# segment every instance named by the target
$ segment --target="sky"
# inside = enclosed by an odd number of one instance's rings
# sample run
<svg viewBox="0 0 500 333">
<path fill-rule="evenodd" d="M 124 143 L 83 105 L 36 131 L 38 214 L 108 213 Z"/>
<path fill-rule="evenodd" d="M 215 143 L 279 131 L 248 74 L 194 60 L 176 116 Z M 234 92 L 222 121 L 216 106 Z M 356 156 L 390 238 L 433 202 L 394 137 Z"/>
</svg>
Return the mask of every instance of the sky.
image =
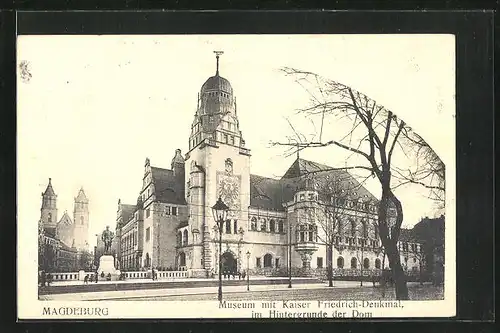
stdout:
<svg viewBox="0 0 500 333">
<path fill-rule="evenodd" d="M 285 137 L 292 134 L 287 118 L 298 128 L 307 128 L 309 121 L 296 115 L 296 110 L 306 105 L 308 99 L 305 90 L 278 69 L 285 66 L 310 71 L 350 86 L 374 99 L 403 119 L 432 146 L 447 166 L 447 186 L 454 190 L 455 130 L 455 70 L 454 37 L 449 35 L 204 35 L 101 36 L 19 36 L 18 41 L 18 62 L 27 61 L 32 76 L 28 83 L 18 79 L 17 121 L 18 185 L 18 226 L 32 225 L 35 233 L 40 215 L 41 197 L 50 177 L 58 199 L 58 219 L 66 209 L 72 216 L 74 198 L 82 186 L 89 200 L 90 220 L 89 243 L 94 246 L 97 234 L 108 225 L 114 230 L 118 199 L 125 203 L 134 204 L 141 188 L 145 158 L 149 158 L 153 166 L 169 168 L 176 149 L 187 152 L 190 130 L 197 104 L 197 95 L 206 79 L 215 74 L 215 50 L 224 50 L 220 60 L 220 75 L 229 80 L 236 96 L 239 122 L 247 148 L 252 149 L 251 173 L 271 177 L 280 177 L 293 162 L 296 156 L 285 157 L 284 148 L 270 146 L 271 141 L 286 141 Z M 436 215 L 436 207 L 420 186 L 408 186 L 397 190 L 405 213 L 404 227 L 411 227 L 423 217 Z M 338 166 L 345 162 L 346 153 L 332 148 L 301 151 L 301 157 L 328 165 Z M 374 195 L 379 196 L 380 185 L 374 180 L 365 185 Z M 447 210 L 455 195 L 447 188 Z M 327 119 L 328 126 L 336 126 L 332 119 Z"/>
</svg>

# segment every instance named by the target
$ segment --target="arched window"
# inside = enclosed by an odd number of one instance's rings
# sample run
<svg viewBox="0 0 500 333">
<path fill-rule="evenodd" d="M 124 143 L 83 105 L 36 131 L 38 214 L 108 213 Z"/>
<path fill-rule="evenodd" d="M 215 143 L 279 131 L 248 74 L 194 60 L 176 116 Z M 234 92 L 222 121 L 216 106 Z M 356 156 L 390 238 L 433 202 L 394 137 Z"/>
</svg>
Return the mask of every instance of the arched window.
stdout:
<svg viewBox="0 0 500 333">
<path fill-rule="evenodd" d="M 355 236 L 356 234 L 356 224 L 354 220 L 352 219 L 350 219 L 350 230 L 351 236 Z"/>
<path fill-rule="evenodd" d="M 365 258 L 363 262 L 363 267 L 364 269 L 368 269 L 370 267 L 370 263 L 368 258 Z"/>
<path fill-rule="evenodd" d="M 48 221 L 49 223 L 52 222 L 52 214 L 50 213 L 48 213 Z"/>
<path fill-rule="evenodd" d="M 268 267 L 272 267 L 272 255 L 268 253 L 264 257 L 264 268 Z"/>
<path fill-rule="evenodd" d="M 344 258 L 342 257 L 338 257 L 337 262 L 337 267 L 339 268 L 343 268 L 344 266 Z"/>
<path fill-rule="evenodd" d="M 380 269 L 381 267 L 381 263 L 380 259 L 376 258 L 378 259 L 375 259 L 375 267 L 376 269 Z"/>
<path fill-rule="evenodd" d="M 188 244 L 188 230 L 185 229 L 183 232 L 183 244 L 186 245 Z"/>
<path fill-rule="evenodd" d="M 263 217 L 261 220 L 260 230 L 262 231 L 266 231 L 266 221 Z"/>
<path fill-rule="evenodd" d="M 257 230 L 257 220 L 254 216 L 253 218 L 252 216 L 251 221 L 250 229 L 254 231 Z"/>
<path fill-rule="evenodd" d="M 354 256 L 351 260 L 351 268 L 353 268 L 353 269 L 357 268 L 357 260 Z"/>
<path fill-rule="evenodd" d="M 272 220 L 274 219 L 270 220 L 270 232 L 275 232 L 276 230 L 276 225 L 274 220 Z"/>
<path fill-rule="evenodd" d="M 177 234 L 177 244 L 178 246 L 182 246 L 182 234 L 180 230 Z"/>
</svg>

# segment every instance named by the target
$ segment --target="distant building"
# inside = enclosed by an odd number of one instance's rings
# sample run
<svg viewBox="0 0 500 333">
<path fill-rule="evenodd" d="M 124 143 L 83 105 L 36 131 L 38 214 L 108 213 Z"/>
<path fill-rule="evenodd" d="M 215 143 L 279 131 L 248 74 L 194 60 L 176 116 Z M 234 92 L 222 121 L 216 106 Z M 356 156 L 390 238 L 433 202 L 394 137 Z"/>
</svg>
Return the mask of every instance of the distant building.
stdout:
<svg viewBox="0 0 500 333">
<path fill-rule="evenodd" d="M 65 210 L 62 216 L 58 221 L 57 196 L 52 186 L 50 177 L 46 190 L 42 194 L 41 218 L 39 222 L 40 226 L 39 231 L 43 235 L 40 240 L 50 248 L 54 255 L 49 255 L 52 259 L 47 261 L 53 261 L 50 267 L 55 270 L 68 269 L 74 269 L 78 268 L 78 261 L 79 257 L 78 252 L 89 251 L 88 240 L 89 214 L 88 207 L 88 200 L 82 187 L 74 200 L 73 220 Z M 38 251 L 50 251 L 46 249 L 42 250 Z"/>
<path fill-rule="evenodd" d="M 325 206 L 338 206 L 344 210 L 342 229 L 337 235 L 332 264 L 340 275 L 344 270 L 381 270 L 384 258 L 376 222 L 377 217 L 376 198 L 347 172 L 298 158 L 279 180 L 250 174 L 250 152 L 241 132 L 233 90 L 228 80 L 220 76 L 217 58 L 217 72 L 202 85 L 188 141 L 189 151 L 184 157 L 180 149 L 176 150 L 169 169 L 153 166 L 147 157 L 144 165 L 143 184 L 135 204 L 118 203 L 116 226 L 118 260 L 125 271 L 156 267 L 189 270 L 192 276 L 207 276 L 209 272 L 218 271 L 219 251 L 219 236 L 211 209 L 219 197 L 230 207 L 227 221 L 223 222 L 222 249 L 223 270 L 233 272 L 242 270 L 249 266 L 253 274 L 272 275 L 286 274 L 289 261 L 296 270 L 312 270 L 323 271 L 327 266 L 327 249 L 319 222 L 328 218 L 322 215 Z M 357 189 L 346 198 L 333 197 L 322 190 L 322 184 L 335 179 L 343 186 Z M 409 269 L 420 266 L 409 255 L 406 264 Z M 415 248 L 414 243 L 402 244 L 402 262 L 405 258 L 406 248 Z M 247 263 L 246 252 L 251 255 Z"/>
</svg>

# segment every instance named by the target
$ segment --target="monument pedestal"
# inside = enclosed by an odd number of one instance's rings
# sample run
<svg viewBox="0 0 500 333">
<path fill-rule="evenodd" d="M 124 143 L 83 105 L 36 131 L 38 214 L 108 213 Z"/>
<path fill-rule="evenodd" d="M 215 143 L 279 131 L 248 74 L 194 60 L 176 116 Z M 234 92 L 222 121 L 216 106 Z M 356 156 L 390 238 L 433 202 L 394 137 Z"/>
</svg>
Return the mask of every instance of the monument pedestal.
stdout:
<svg viewBox="0 0 500 333">
<path fill-rule="evenodd" d="M 100 279 L 107 279 L 109 273 L 111 276 L 111 280 L 114 281 L 119 280 L 120 272 L 120 271 L 115 268 L 114 263 L 114 257 L 111 255 L 102 255 L 100 258 L 99 263 L 99 267 L 97 271 L 98 274 Z M 103 272 L 104 274 L 104 278 L 100 276 Z"/>
</svg>

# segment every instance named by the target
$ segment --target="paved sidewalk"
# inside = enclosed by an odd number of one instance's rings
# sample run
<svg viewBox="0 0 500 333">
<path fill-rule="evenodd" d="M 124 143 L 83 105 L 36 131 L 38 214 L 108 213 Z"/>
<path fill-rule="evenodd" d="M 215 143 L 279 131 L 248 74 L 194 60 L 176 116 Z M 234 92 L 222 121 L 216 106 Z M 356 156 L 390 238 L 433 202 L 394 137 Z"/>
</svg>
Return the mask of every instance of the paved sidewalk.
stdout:
<svg viewBox="0 0 500 333">
<path fill-rule="evenodd" d="M 188 295 L 211 294 L 216 294 L 218 290 L 218 287 L 203 287 L 199 288 L 185 288 L 155 289 L 135 290 L 117 291 L 95 292 L 64 294 L 40 295 L 39 300 L 70 301 L 88 301 L 111 300 L 118 300 L 122 298 L 130 299 L 135 298 Z M 287 285 L 254 285 L 250 286 L 250 291 L 290 290 Z M 329 288 L 324 283 L 316 283 L 314 284 L 300 284 L 294 285 L 292 290 L 303 289 L 318 289 Z M 223 293 L 228 293 L 247 292 L 247 286 L 223 286 Z"/>
<path fill-rule="evenodd" d="M 114 291 L 104 291 L 86 292 L 59 294 L 48 294 L 39 296 L 39 300 L 53 300 L 76 301 L 118 300 L 122 298 L 138 298 L 151 297 L 192 295 L 207 294 L 213 294 L 217 293 L 218 287 L 196 287 L 194 288 L 171 288 L 149 289 Z M 329 288 L 327 283 L 310 283 L 294 284 L 292 279 L 292 289 L 289 289 L 287 284 L 269 285 L 250 285 L 250 291 L 290 290 L 307 289 L 322 289 Z M 334 281 L 334 289 L 359 287 L 360 283 L 356 281 Z M 223 286 L 223 291 L 227 293 L 247 292 L 247 285 L 240 285 L 238 286 Z M 364 287 L 371 288 L 372 284 L 364 284 Z"/>
</svg>

